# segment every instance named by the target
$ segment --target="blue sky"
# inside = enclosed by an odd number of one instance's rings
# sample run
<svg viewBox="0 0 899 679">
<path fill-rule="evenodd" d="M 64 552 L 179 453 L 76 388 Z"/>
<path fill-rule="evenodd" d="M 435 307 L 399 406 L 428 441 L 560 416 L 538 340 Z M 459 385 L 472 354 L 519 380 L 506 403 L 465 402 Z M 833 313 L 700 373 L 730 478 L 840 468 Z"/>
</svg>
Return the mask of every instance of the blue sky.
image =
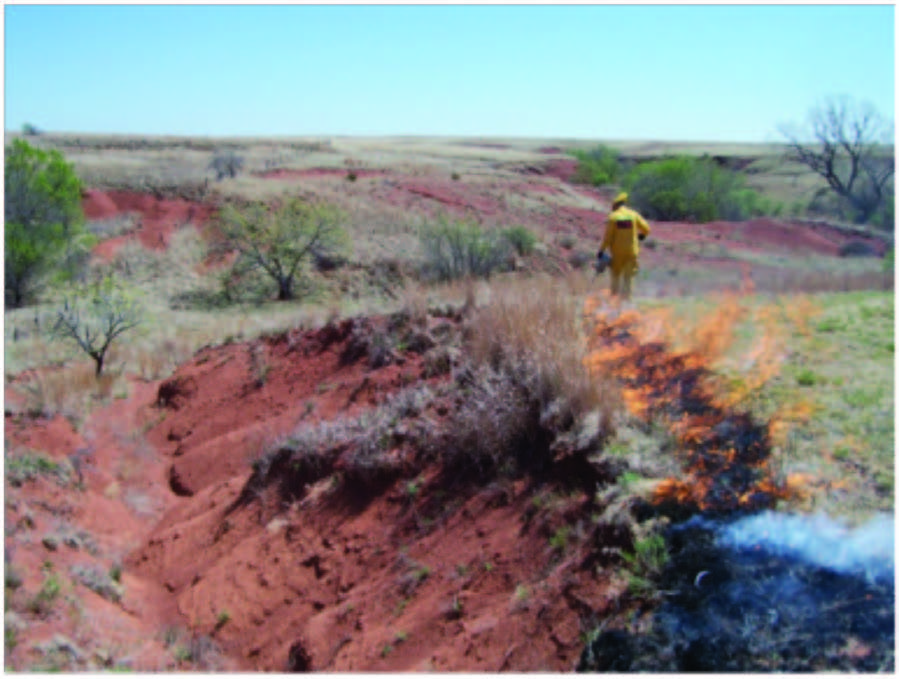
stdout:
<svg viewBox="0 0 899 679">
<path fill-rule="evenodd" d="M 25 121 L 52 131 L 209 135 L 464 135 L 717 141 L 773 141 L 779 123 L 803 120 L 809 109 L 825 96 L 845 94 L 872 103 L 885 118 L 894 118 L 894 7 L 809 5 L 495 6 L 309 5 L 5 6 L 5 130 L 19 130 Z"/>
</svg>

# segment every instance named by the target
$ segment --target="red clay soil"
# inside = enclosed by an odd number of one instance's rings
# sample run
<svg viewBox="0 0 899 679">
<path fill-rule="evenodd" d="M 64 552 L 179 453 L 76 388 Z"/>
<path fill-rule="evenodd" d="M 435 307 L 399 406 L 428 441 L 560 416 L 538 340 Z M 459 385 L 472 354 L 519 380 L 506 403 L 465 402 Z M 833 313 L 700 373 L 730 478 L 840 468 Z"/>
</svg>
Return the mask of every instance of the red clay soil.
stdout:
<svg viewBox="0 0 899 679">
<path fill-rule="evenodd" d="M 552 195 L 559 195 L 565 193 L 559 186 L 538 181 L 510 184 L 507 190 L 511 192 L 523 194 L 534 193 Z"/>
<path fill-rule="evenodd" d="M 758 218 L 742 222 L 714 222 L 703 224 L 695 224 L 668 222 L 652 222 L 653 236 L 661 242 L 678 243 L 716 244 L 732 249 L 740 249 L 760 253 L 778 254 L 839 256 L 840 248 L 851 241 L 860 241 L 869 245 L 878 256 L 883 256 L 886 246 L 881 239 L 852 233 L 829 225 L 778 220 L 767 218 Z"/>
<path fill-rule="evenodd" d="M 435 211 L 442 211 L 457 215 L 465 215 L 489 218 L 500 213 L 503 209 L 500 195 L 495 192 L 491 195 L 486 188 L 460 185 L 460 182 L 436 180 L 416 180 L 399 183 L 391 187 L 385 199 L 391 204 L 418 212 L 431 213 Z"/>
<path fill-rule="evenodd" d="M 147 439 L 156 449 L 172 459 L 168 478 L 180 495 L 192 495 L 206 487 L 248 472 L 253 459 L 265 446 L 273 443 L 301 424 L 352 416 L 379 403 L 390 393 L 421 379 L 422 359 L 418 354 L 408 352 L 401 365 L 392 364 L 372 372 L 362 360 L 346 364 L 342 358 L 347 338 L 336 339 L 327 328 L 315 333 L 288 335 L 258 341 L 250 345 L 229 345 L 202 350 L 161 389 L 167 403 L 159 413 L 165 415 L 163 423 L 148 432 Z M 340 332 L 348 332 L 348 326 L 341 326 Z"/>
<path fill-rule="evenodd" d="M 564 182 L 570 182 L 577 169 L 578 163 L 576 159 L 569 159 L 556 159 L 548 161 L 543 166 L 545 175 L 556 178 Z"/>
<path fill-rule="evenodd" d="M 424 384 L 422 356 L 407 350 L 401 363 L 372 369 L 367 358 L 347 359 L 351 326 L 342 325 L 202 350 L 165 382 L 131 382 L 131 395 L 93 413 L 78 434 L 62 417 L 49 420 L 7 415 L 6 426 L 11 448 L 33 448 L 63 460 L 84 447 L 91 452 L 82 468 L 84 487 L 59 487 L 44 476 L 7 490 L 6 543 L 8 558 L 25 577 L 17 595 L 17 611 L 42 585 L 41 563 L 49 559 L 83 612 L 78 619 L 60 602 L 43 618 L 23 611 L 28 624 L 6 665 L 25 670 L 36 665 L 34 646 L 62 633 L 86 652 L 105 644 L 135 670 L 210 669 L 282 671 L 288 668 L 341 671 L 425 671 L 571 670 L 581 654 L 584 612 L 612 615 L 625 585 L 585 560 L 591 525 L 576 529 L 566 550 L 551 547 L 549 539 L 563 526 L 580 526 L 591 498 L 585 493 L 553 493 L 526 480 L 496 482 L 468 492 L 447 492 L 435 468 L 424 468 L 413 494 L 404 478 L 371 499 L 334 491 L 330 477 L 309 488 L 302 500 L 283 506 L 274 488 L 263 489 L 255 502 L 239 503 L 255 456 L 303 423 L 358 416 L 406 386 Z M 106 572 L 114 562 L 123 563 L 124 598 L 117 604 L 70 580 L 69 566 L 86 561 Z M 165 629 L 178 629 L 219 649 L 221 655 L 200 665 L 179 661 L 165 643 Z M 90 536 L 97 548 L 94 555 L 62 545 L 50 550 L 40 540 L 61 522 Z M 543 512 L 535 516 L 534 495 L 542 495 Z"/>
<path fill-rule="evenodd" d="M 138 215 L 138 228 L 132 233 L 105 240 L 96 246 L 94 253 L 105 260 L 109 260 L 123 243 L 136 238 L 148 249 L 165 250 L 173 233 L 187 224 L 201 226 L 207 222 L 216 210 L 215 206 L 178 199 L 160 199 L 152 195 L 129 191 L 111 191 L 87 190 L 84 196 L 82 205 L 86 219 L 103 220 L 129 214 Z"/>
<path fill-rule="evenodd" d="M 422 359 L 411 353 L 404 365 L 371 370 L 366 362 L 342 363 L 347 338 L 328 330 L 261 341 L 253 345 L 205 349 L 162 387 L 164 420 L 146 435 L 159 454 L 172 457 L 172 489 L 182 496 L 127 564 L 129 569 L 166 587 L 190 628 L 211 636 L 243 670 L 282 671 L 287 668 L 333 671 L 425 671 L 571 670 L 581 651 L 581 617 L 586 609 L 605 614 L 620 596 L 622 584 L 596 574 L 583 563 L 584 553 L 573 547 L 564 558 L 548 544 L 550 536 L 582 515 L 588 495 L 567 496 L 540 519 L 531 521 L 534 490 L 527 481 L 496 483 L 471 495 L 445 496 L 433 469 L 418 476 L 421 492 L 410 496 L 402 480 L 371 500 L 331 493 L 330 477 L 310 488 L 304 500 L 285 507 L 272 492 L 264 491 L 256 503 L 242 505 L 237 501 L 250 473 L 250 461 L 266 441 L 275 441 L 301 423 L 356 415 L 408 384 L 421 383 Z M 272 366 L 264 385 L 258 382 L 253 362 Z"/>
<path fill-rule="evenodd" d="M 101 666 L 105 661 L 92 653 L 108 651 L 110 664 L 124 662 L 135 670 L 154 671 L 183 668 L 163 642 L 165 629 L 190 629 L 193 619 L 180 610 L 166 583 L 130 567 L 125 556 L 145 543 L 154 526 L 172 526 L 170 517 L 189 505 L 178 494 L 230 491 L 229 503 L 237 496 L 260 446 L 292 430 L 301 421 L 354 415 L 387 397 L 389 393 L 421 378 L 422 357 L 408 352 L 403 361 L 374 371 L 363 361 L 340 361 L 347 337 L 325 330 L 256 342 L 251 345 L 231 345 L 203 350 L 168 383 L 130 380 L 130 395 L 92 413 L 78 433 L 64 416 L 34 417 L 20 412 L 16 381 L 7 384 L 6 440 L 13 457 L 40 454 L 69 469 L 68 480 L 58 482 L 44 473 L 13 488 L 7 476 L 5 514 L 7 560 L 22 577 L 22 584 L 6 599 L 24 622 L 6 666 L 24 669 L 43 666 L 41 655 L 33 648 L 61 634 L 80 648 L 77 664 L 65 666 L 77 670 Z M 102 574 L 124 561 L 122 601 L 115 602 L 86 588 L 69 572 L 72 565 L 90 566 Z M 32 613 L 27 609 L 51 571 L 41 572 L 47 562 L 62 582 L 67 603 L 57 602 L 45 613 Z M 204 669 L 231 669 L 250 666 L 245 659 L 235 664 L 225 656 L 207 660 Z M 213 534 L 201 537 L 180 567 L 193 568 Z M 77 534 L 82 542 L 66 545 L 64 537 Z"/>
<path fill-rule="evenodd" d="M 145 403 L 152 400 L 157 385 L 132 380 L 130 399 L 118 399 L 95 413 L 79 434 L 63 416 L 35 418 L 7 413 L 4 424 L 8 450 L 15 458 L 29 451 L 43 455 L 69 470 L 69 482 L 62 484 L 43 474 L 17 487 L 5 483 L 5 548 L 7 561 L 22 578 L 21 586 L 7 593 L 7 605 L 22 621 L 15 648 L 7 647 L 6 666 L 17 670 L 55 666 L 56 661 L 43 657 L 33 647 L 61 635 L 80 649 L 77 660 L 68 657 L 70 669 L 88 669 L 120 664 L 151 671 L 176 669 L 176 664 L 164 647 L 161 630 L 179 620 L 178 613 L 160 585 L 123 570 L 121 600 L 116 602 L 89 589 L 71 573 L 72 566 L 92 569 L 102 577 L 140 544 L 171 499 L 171 493 L 159 480 L 164 470 L 159 457 L 143 443 L 139 435 Z M 61 593 L 42 613 L 27 612 L 27 607 L 51 573 L 62 583 Z"/>
</svg>

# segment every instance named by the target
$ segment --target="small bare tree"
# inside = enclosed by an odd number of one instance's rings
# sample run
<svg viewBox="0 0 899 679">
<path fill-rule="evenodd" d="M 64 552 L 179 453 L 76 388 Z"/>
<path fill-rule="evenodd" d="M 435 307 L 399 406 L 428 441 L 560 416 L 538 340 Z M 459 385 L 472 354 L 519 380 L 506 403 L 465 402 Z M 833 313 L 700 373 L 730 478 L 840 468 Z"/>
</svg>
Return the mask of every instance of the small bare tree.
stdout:
<svg viewBox="0 0 899 679">
<path fill-rule="evenodd" d="M 95 374 L 98 378 L 102 372 L 107 352 L 113 342 L 124 333 L 136 327 L 141 323 L 142 315 L 137 303 L 116 286 L 111 278 L 107 277 L 103 280 L 81 288 L 72 295 L 64 298 L 63 307 L 57 310 L 54 324 L 51 332 L 55 338 L 73 342 L 95 362 Z"/>
<path fill-rule="evenodd" d="M 891 180 L 894 174 L 894 164 L 892 141 L 892 125 L 883 120 L 870 104 L 857 103 L 846 97 L 834 97 L 811 110 L 806 126 L 781 125 L 779 131 L 788 141 L 788 157 L 806 166 L 825 179 L 832 190 L 849 205 L 856 222 L 866 223 L 886 202 L 892 200 Z"/>
</svg>

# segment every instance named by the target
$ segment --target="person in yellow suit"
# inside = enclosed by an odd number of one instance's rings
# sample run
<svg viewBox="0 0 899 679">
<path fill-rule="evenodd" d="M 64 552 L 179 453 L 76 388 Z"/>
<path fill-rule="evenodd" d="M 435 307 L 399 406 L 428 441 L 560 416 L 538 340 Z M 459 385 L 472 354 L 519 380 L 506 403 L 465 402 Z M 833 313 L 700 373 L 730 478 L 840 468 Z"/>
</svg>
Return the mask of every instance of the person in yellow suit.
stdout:
<svg viewBox="0 0 899 679">
<path fill-rule="evenodd" d="M 632 280 L 638 269 L 639 242 L 645 239 L 650 234 L 650 227 L 644 218 L 638 213 L 625 205 L 628 198 L 627 193 L 620 193 L 613 201 L 611 213 L 608 218 L 604 235 L 598 257 L 608 250 L 612 259 L 609 266 L 611 270 L 611 293 L 629 300 L 632 292 Z"/>
</svg>

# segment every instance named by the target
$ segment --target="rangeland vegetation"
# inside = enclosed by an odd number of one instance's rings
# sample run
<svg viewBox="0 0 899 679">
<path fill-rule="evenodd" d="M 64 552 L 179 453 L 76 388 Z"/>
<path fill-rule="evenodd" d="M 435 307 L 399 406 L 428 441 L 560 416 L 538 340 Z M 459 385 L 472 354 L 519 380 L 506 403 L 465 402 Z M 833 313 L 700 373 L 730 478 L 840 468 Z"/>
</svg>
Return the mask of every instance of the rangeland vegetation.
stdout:
<svg viewBox="0 0 899 679">
<path fill-rule="evenodd" d="M 52 197 L 75 185 L 82 201 L 40 218 L 47 238 L 14 241 L 34 270 L 18 293 L 6 270 L 6 666 L 12 669 L 487 671 L 518 670 L 892 670 L 892 639 L 855 624 L 848 596 L 834 599 L 841 622 L 817 640 L 800 638 L 808 613 L 767 634 L 749 619 L 731 637 L 722 601 L 699 590 L 750 576 L 756 568 L 674 530 L 684 522 L 767 516 L 764 511 L 822 513 L 859 526 L 894 507 L 892 236 L 871 212 L 868 226 L 841 200 L 823 200 L 829 181 L 780 148 L 472 139 L 196 139 L 42 134 L 13 141 L 23 159 L 60 168 Z M 653 211 L 634 306 L 618 310 L 590 269 L 612 194 L 623 188 Z M 717 655 L 678 629 L 683 610 L 702 610 L 715 632 Z M 850 594 L 876 601 L 890 593 L 877 581 Z M 836 576 L 809 570 L 818 597 Z M 728 563 L 724 571 L 697 565 L 711 553 Z M 39 258 L 28 255 L 36 241 L 48 246 Z M 866 611 L 880 626 L 886 613 Z M 66 278 L 51 274 L 64 261 Z"/>
</svg>

